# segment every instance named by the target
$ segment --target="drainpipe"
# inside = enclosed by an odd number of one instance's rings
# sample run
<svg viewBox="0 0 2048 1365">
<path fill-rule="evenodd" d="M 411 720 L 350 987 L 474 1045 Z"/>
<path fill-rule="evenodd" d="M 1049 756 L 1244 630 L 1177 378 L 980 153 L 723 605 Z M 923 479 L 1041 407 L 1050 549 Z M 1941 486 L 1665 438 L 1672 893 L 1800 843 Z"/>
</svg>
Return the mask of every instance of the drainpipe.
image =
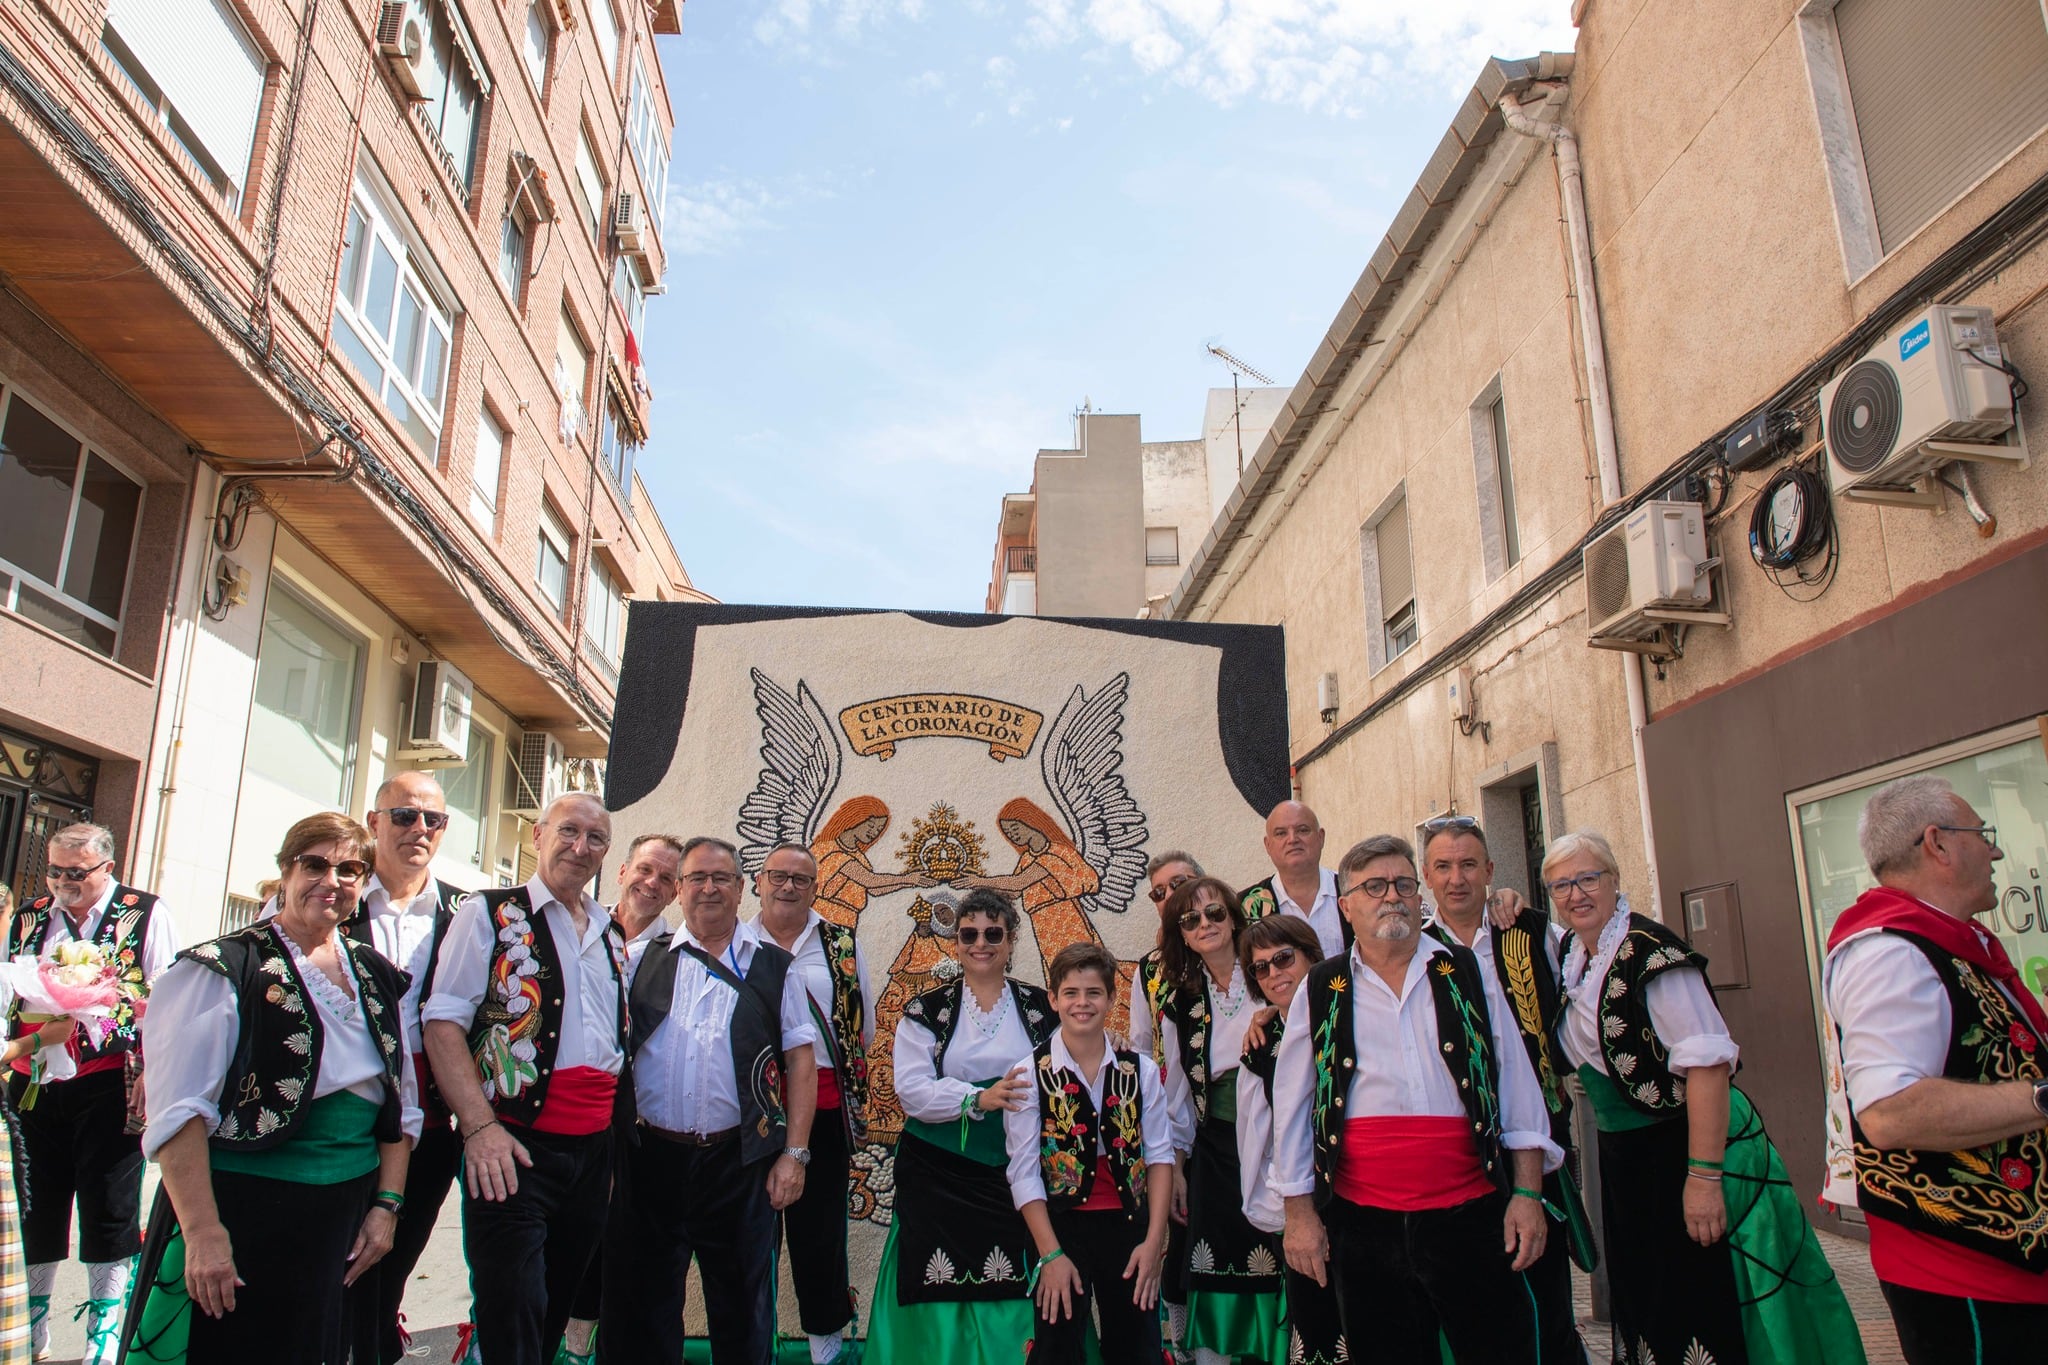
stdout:
<svg viewBox="0 0 2048 1365">
<path fill-rule="evenodd" d="M 1536 107 L 1539 114 L 1557 110 L 1556 121 L 1543 121 L 1506 95 L 1498 106 L 1508 128 L 1518 134 L 1549 142 L 1553 148 L 1568 239 L 1571 282 L 1576 308 L 1583 364 L 1587 375 L 1589 406 L 1603 512 L 1623 496 L 1603 335 L 1600 320 L 1578 142 L 1561 120 L 1571 61 L 1561 54 L 1553 63 L 1547 59 L 1544 75 L 1558 77 Z M 1664 919 L 1643 736 L 1650 717 L 1639 657 L 1625 652 L 1618 655 L 1628 703 L 1636 788 L 1642 832 L 1651 914 Z"/>
</svg>

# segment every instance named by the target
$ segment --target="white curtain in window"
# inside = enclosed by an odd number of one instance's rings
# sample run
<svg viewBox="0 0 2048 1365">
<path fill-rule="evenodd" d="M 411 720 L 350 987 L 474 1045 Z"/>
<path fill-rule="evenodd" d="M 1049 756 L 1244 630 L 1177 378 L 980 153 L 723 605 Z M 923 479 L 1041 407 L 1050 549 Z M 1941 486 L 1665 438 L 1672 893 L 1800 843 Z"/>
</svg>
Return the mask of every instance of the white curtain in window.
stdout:
<svg viewBox="0 0 2048 1365">
<path fill-rule="evenodd" d="M 266 61 L 239 21 L 220 0 L 111 0 L 107 21 L 161 89 L 167 102 L 183 117 L 205 150 L 235 184 L 245 181 L 263 89 Z"/>
</svg>

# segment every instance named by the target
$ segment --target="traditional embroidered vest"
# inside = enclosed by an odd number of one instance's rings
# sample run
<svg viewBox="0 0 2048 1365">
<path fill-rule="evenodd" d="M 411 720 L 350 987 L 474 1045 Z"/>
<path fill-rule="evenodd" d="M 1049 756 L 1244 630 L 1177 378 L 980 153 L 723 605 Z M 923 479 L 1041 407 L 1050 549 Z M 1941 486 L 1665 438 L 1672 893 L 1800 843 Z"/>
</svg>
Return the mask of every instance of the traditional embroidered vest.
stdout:
<svg viewBox="0 0 2048 1365">
<path fill-rule="evenodd" d="M 935 1038 L 934 1071 L 942 1074 L 945 1056 L 959 1023 L 964 977 L 956 977 L 947 983 L 914 997 L 904 1005 L 902 1014 L 927 1028 Z M 1059 1026 L 1045 990 L 1014 979 L 1007 979 L 1014 1007 L 1035 1049 L 1047 1042 Z"/>
<path fill-rule="evenodd" d="M 564 1011 L 563 976 L 557 945 L 545 916 L 535 914 L 525 886 L 480 892 L 493 933 L 484 998 L 469 1029 L 468 1044 L 479 1071 L 484 1095 L 498 1117 L 530 1127 L 541 1113 L 555 1065 Z M 604 931 L 617 992 L 617 1038 L 629 1061 L 626 999 L 623 985 L 625 954 L 623 932 L 607 916 Z M 630 1075 L 620 1076 L 621 1106 L 630 1105 Z"/>
<path fill-rule="evenodd" d="M 1140 1216 L 1145 1208 L 1146 1168 L 1142 1138 L 1142 1104 L 1137 1053 L 1117 1049 L 1105 1052 L 1102 1107 L 1099 1115 L 1082 1077 L 1074 1070 L 1055 1065 L 1049 1040 L 1034 1047 L 1034 1070 L 1041 1116 L 1040 1171 L 1050 1211 L 1064 1211 L 1084 1203 L 1092 1192 L 1097 1173 L 1097 1153 L 1104 1155 L 1120 1201 L 1127 1215 Z"/>
<path fill-rule="evenodd" d="M 793 956 L 766 938 L 757 945 L 744 977 L 735 977 L 727 963 L 705 956 L 698 960 L 737 992 L 728 1032 L 731 1063 L 741 1110 L 740 1137 L 743 1164 L 779 1155 L 787 1144 L 780 1003 Z M 649 945 L 634 980 L 631 996 L 631 1034 L 642 1047 L 671 1012 L 678 957 L 689 952 L 679 935 L 661 935 Z"/>
<path fill-rule="evenodd" d="M 1550 1115 L 1551 1138 L 1561 1146 L 1571 1146 L 1570 1111 L 1554 1037 L 1564 1006 L 1561 982 L 1547 950 L 1548 920 L 1541 912 L 1526 904 L 1512 925 L 1504 930 L 1487 920 L 1499 984 L 1510 1005 L 1525 1050 L 1536 1075 Z M 1429 932 L 1448 946 L 1456 945 L 1455 936 L 1439 921 L 1429 925 Z"/>
<path fill-rule="evenodd" d="M 1213 994 L 1205 969 L 1200 990 L 1196 991 L 1162 982 L 1161 1015 L 1175 1022 L 1180 1066 L 1189 1083 L 1190 1095 L 1197 1125 L 1207 1120 L 1209 1085 L 1216 1070 L 1229 1071 L 1230 1067 L 1215 1067 L 1211 1056 L 1214 1018 Z"/>
<path fill-rule="evenodd" d="M 1142 996 L 1143 1006 L 1149 1016 L 1152 1026 L 1152 1048 L 1153 1060 L 1163 1071 L 1165 1063 L 1162 1020 L 1174 988 L 1164 979 L 1162 955 L 1156 947 L 1139 960 L 1136 975 L 1137 988 Z"/>
<path fill-rule="evenodd" d="M 436 894 L 437 904 L 427 961 L 418 981 L 420 1002 L 431 997 L 447 930 L 453 919 L 456 904 L 464 893 L 460 888 L 436 879 L 432 883 Z M 432 1075 L 431 1066 L 421 1067 L 417 1079 L 423 1105 L 432 1117 L 438 1115 L 445 1123 L 448 1111 Z M 358 944 L 374 948 L 367 907 L 359 900 L 357 910 L 339 926 L 340 932 Z M 415 1038 L 414 1043 L 424 1052 L 424 1040 Z"/>
<path fill-rule="evenodd" d="M 869 1083 L 866 1046 L 863 1036 L 865 1004 L 860 985 L 855 935 L 852 930 L 821 919 L 816 930 L 829 968 L 833 990 L 830 1017 L 818 1019 L 831 1052 L 841 1096 L 841 1112 L 851 1141 L 857 1145 L 866 1142 Z"/>
<path fill-rule="evenodd" d="M 1277 875 L 1273 878 L 1258 883 L 1239 892 L 1240 903 L 1248 922 L 1280 912 L 1276 889 Z M 1339 918 L 1343 944 L 1347 952 L 1353 944 L 1355 933 L 1347 917 L 1342 914 L 1340 907 Z"/>
<path fill-rule="evenodd" d="M 1265 1041 L 1259 1047 L 1247 1050 L 1241 1057 L 1240 1066 L 1260 1080 L 1269 1110 L 1272 1102 L 1278 1048 L 1285 1031 L 1285 1012 L 1275 1016 L 1265 1029 Z"/>
<path fill-rule="evenodd" d="M 1511 1170 L 1501 1146 L 1499 1077 L 1481 968 L 1471 950 L 1452 944 L 1430 961 L 1426 974 L 1431 989 L 1443 1063 L 1458 1086 L 1484 1173 L 1502 1190 L 1511 1188 Z M 1317 1205 L 1325 1205 L 1332 1196 L 1336 1165 L 1342 1148 L 1347 1094 L 1356 1065 L 1352 1004 L 1352 958 L 1349 954 L 1317 963 L 1304 985 L 1310 993 L 1310 1019 L 1315 1059 L 1315 1086 L 1311 1103 Z"/>
<path fill-rule="evenodd" d="M 2037 1127 L 2019 1136 L 1964 1151 L 1873 1148 L 1852 1112 L 1853 1160 L 1861 1204 L 1867 1213 L 1997 1258 L 2031 1272 L 2048 1272 L 2048 1132 Z M 1988 974 L 1923 937 L 1897 930 L 1884 930 L 1912 943 L 1929 959 L 1949 998 L 1952 1023 L 1943 1076 L 1972 1083 L 2035 1081 L 2044 1075 L 2042 1041 Z"/>
<path fill-rule="evenodd" d="M 1648 1007 L 1645 985 L 1664 972 L 1683 967 L 1698 968 L 1704 979 L 1708 962 L 1669 928 L 1631 911 L 1627 936 L 1617 950 L 1602 985 L 1598 1009 L 1602 1054 L 1608 1073 L 1627 1102 L 1643 1113 L 1670 1116 L 1685 1105 L 1685 1081 L 1670 1070 L 1668 1050 L 1657 1035 Z"/>
<path fill-rule="evenodd" d="M 116 883 L 91 941 L 106 951 L 116 962 L 124 982 L 146 997 L 149 985 L 141 960 L 150 921 L 159 899 L 155 894 Z M 22 954 L 41 957 L 48 940 L 51 917 L 58 913 L 52 895 L 46 894 L 30 901 L 17 916 L 9 936 L 8 957 Z M 134 1005 L 125 999 L 115 1007 L 115 1028 L 97 1048 L 82 1029 L 76 1032 L 69 1046 L 81 1063 L 132 1052 L 138 1043 Z M 19 1037 L 32 1027 L 19 1021 L 19 1000 L 9 1009 L 10 1037 Z"/>
<path fill-rule="evenodd" d="M 323 1051 L 324 1029 L 299 972 L 271 923 L 259 923 L 179 953 L 222 976 L 234 987 L 240 1019 L 236 1044 L 220 1093 L 221 1122 L 209 1140 L 215 1148 L 257 1152 L 286 1142 L 312 1101 Z M 376 951 L 342 937 L 339 944 L 353 968 L 363 1012 L 384 1063 L 384 1093 L 374 1131 L 379 1143 L 402 1140 L 400 1106 L 402 1023 L 398 1007 L 408 985 L 408 976 Z"/>
</svg>

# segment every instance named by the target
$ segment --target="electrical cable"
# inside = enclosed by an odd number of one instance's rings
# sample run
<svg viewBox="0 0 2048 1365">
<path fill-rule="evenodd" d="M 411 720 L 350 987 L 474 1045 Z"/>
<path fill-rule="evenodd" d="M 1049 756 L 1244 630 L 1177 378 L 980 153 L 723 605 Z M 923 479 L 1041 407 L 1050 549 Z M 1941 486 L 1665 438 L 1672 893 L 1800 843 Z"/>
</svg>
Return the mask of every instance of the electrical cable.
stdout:
<svg viewBox="0 0 2048 1365">
<path fill-rule="evenodd" d="M 1831 586 L 1839 559 L 1837 530 L 1828 485 L 1814 466 L 1796 462 L 1777 472 L 1760 490 L 1750 518 L 1748 541 L 1751 556 L 1774 585 L 1795 601 L 1814 601 Z M 1771 528 L 1780 493 L 1788 489 L 1797 490 L 1803 517 L 1790 541 L 1772 546 Z M 1810 572 L 1803 567 L 1809 560 L 1825 555 L 1820 567 Z M 1792 587 L 1795 583 L 1810 591 L 1803 594 Z"/>
</svg>

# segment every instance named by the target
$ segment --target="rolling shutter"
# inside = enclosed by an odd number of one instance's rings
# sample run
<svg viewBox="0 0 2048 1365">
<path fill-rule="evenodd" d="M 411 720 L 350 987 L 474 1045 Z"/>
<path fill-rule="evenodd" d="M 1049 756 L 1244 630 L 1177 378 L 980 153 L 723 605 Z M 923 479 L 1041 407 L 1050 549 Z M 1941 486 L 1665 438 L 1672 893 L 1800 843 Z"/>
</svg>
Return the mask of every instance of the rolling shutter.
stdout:
<svg viewBox="0 0 2048 1365">
<path fill-rule="evenodd" d="M 187 124 L 203 148 L 232 182 L 241 186 L 246 176 L 263 92 L 266 61 L 241 24 L 218 0 L 111 0 L 107 22 L 161 90 L 165 100 Z"/>
</svg>

